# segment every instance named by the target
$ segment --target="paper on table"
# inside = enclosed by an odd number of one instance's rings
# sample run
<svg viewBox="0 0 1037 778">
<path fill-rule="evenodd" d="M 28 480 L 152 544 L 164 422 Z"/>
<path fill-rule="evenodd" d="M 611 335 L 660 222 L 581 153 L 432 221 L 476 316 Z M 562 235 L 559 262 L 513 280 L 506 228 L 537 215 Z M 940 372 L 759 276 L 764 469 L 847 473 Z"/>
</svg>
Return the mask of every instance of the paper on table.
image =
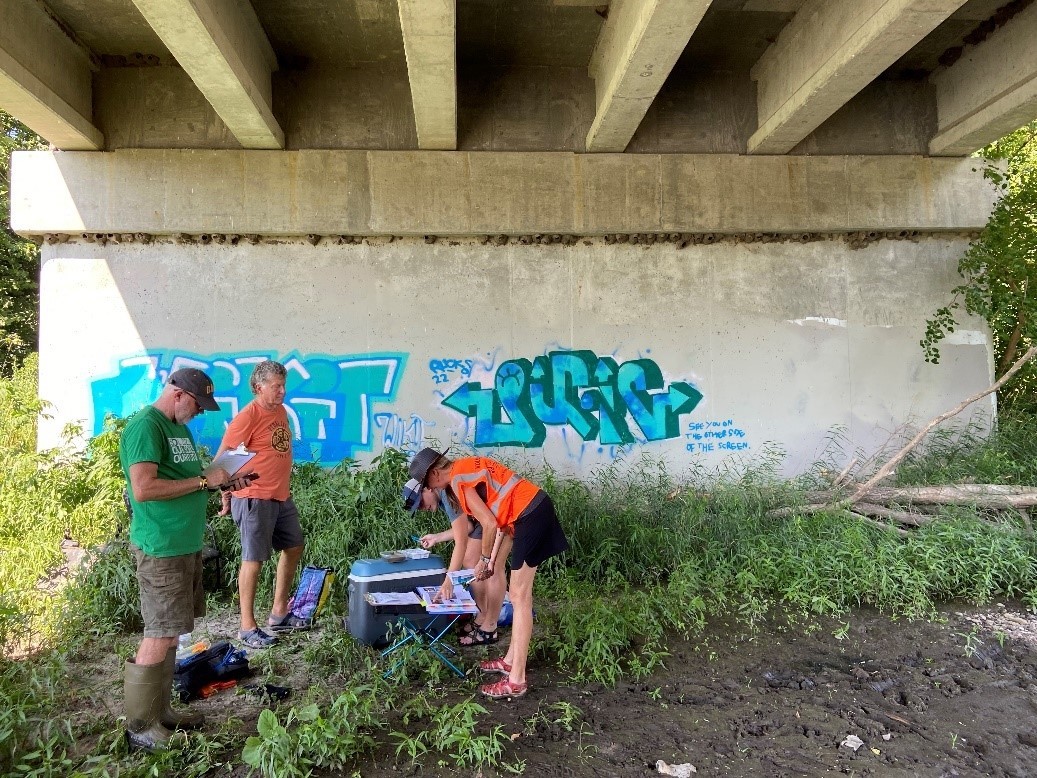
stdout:
<svg viewBox="0 0 1037 778">
<path fill-rule="evenodd" d="M 417 587 L 415 591 L 419 594 L 427 612 L 431 614 L 441 614 L 478 613 L 478 608 L 470 593 L 463 589 L 455 589 L 455 595 L 452 599 L 434 602 L 434 598 L 439 594 L 439 587 L 431 586 Z"/>
<path fill-rule="evenodd" d="M 229 476 L 233 476 L 238 470 L 253 459 L 257 455 L 253 452 L 249 452 L 242 443 L 237 448 L 227 450 L 215 459 L 212 463 L 212 467 L 219 467 L 225 470 Z"/>
</svg>

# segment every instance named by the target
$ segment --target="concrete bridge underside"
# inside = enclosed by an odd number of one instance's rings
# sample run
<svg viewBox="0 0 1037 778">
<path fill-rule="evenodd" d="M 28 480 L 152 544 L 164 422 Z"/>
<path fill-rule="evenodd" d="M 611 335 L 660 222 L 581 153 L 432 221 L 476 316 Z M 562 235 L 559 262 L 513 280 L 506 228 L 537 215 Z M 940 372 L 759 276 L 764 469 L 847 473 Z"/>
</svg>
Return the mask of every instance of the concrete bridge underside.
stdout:
<svg viewBox="0 0 1037 778">
<path fill-rule="evenodd" d="M 957 259 L 987 218 L 995 195 L 968 154 L 1037 116 L 1037 3 L 981 0 L 515 0 L 252 0 L 0 0 L 0 105 L 53 143 L 52 151 L 16 154 L 12 192 L 14 229 L 42 241 L 41 393 L 56 406 L 40 444 L 52 444 L 68 420 L 97 431 L 106 412 L 125 414 L 149 399 L 165 371 L 188 362 L 213 371 L 225 409 L 197 429 L 210 445 L 233 410 L 248 400 L 248 365 L 269 355 L 290 364 L 289 405 L 302 458 L 368 457 L 391 445 L 413 451 L 429 439 L 535 457 L 574 472 L 645 451 L 683 468 L 716 467 L 781 448 L 789 471 L 803 469 L 827 447 L 836 461 L 883 446 L 898 429 L 947 408 L 991 379 L 992 352 L 984 323 L 969 321 L 946 348 L 940 365 L 924 365 L 918 344 L 926 317 L 949 298 Z"/>
</svg>

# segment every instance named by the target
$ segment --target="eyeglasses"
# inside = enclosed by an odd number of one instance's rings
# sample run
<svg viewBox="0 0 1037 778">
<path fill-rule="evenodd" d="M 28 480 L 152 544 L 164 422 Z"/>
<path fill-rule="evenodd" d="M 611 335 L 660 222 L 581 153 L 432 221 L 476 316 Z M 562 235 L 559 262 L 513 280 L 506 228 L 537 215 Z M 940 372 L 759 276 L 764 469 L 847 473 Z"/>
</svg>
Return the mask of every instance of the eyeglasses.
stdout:
<svg viewBox="0 0 1037 778">
<path fill-rule="evenodd" d="M 181 388 L 180 391 L 185 395 L 191 398 L 194 403 L 196 407 L 196 412 L 200 413 L 205 412 L 198 400 L 196 396 L 189 392 Z"/>
</svg>

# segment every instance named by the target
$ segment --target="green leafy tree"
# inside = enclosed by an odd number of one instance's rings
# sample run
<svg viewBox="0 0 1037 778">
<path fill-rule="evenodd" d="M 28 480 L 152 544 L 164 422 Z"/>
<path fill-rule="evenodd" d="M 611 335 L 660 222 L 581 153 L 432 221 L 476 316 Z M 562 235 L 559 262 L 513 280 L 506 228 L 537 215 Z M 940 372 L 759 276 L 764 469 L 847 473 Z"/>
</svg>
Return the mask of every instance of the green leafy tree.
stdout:
<svg viewBox="0 0 1037 778">
<path fill-rule="evenodd" d="M 1037 342 L 1037 125 L 1036 121 L 984 148 L 979 154 L 988 161 L 983 173 L 1002 192 L 989 221 L 978 239 L 971 244 L 959 262 L 958 271 L 964 282 L 954 289 L 951 304 L 939 309 L 929 321 L 921 344 L 928 362 L 939 363 L 939 344 L 956 326 L 956 316 L 962 311 L 984 317 L 990 326 L 996 358 L 996 377 L 1003 375 L 1026 349 Z M 1037 367 L 1030 363 L 998 394 L 1001 411 L 1037 412 Z"/>
<path fill-rule="evenodd" d="M 45 147 L 43 140 L 7 114 L 0 110 L 0 375 L 10 376 L 13 371 L 37 345 L 39 252 L 33 243 L 20 238 L 10 230 L 10 166 L 11 152 L 20 149 L 36 149 Z"/>
</svg>

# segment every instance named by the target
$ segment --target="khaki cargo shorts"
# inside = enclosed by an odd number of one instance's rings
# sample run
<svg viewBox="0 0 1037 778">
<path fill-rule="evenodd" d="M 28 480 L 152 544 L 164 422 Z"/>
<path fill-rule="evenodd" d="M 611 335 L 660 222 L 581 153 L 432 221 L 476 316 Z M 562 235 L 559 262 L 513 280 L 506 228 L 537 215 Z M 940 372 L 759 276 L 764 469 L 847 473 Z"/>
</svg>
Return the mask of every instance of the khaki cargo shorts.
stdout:
<svg viewBox="0 0 1037 778">
<path fill-rule="evenodd" d="M 174 637 L 194 631 L 194 619 L 205 615 L 206 605 L 202 582 L 203 568 L 201 552 L 173 557 L 158 557 L 150 556 L 131 543 L 130 547 L 136 561 L 145 638 L 156 638 Z"/>
</svg>

